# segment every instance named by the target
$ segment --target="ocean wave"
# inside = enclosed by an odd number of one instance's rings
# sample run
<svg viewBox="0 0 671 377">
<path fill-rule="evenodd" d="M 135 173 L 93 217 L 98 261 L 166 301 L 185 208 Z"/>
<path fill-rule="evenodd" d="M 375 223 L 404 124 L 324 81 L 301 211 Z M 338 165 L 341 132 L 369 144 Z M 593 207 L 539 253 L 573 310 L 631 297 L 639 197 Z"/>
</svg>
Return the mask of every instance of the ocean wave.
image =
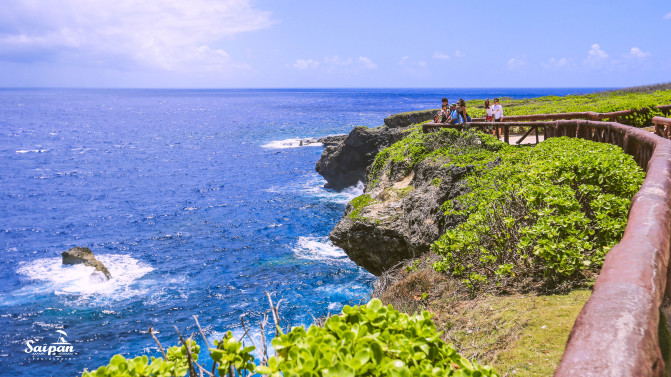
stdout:
<svg viewBox="0 0 671 377">
<path fill-rule="evenodd" d="M 337 191 L 324 188 L 324 180 L 320 178 L 306 183 L 302 189 L 305 193 L 332 201 L 337 203 L 346 204 L 356 197 L 362 195 L 365 187 L 363 182 L 359 181 L 357 185 L 348 187 L 341 191 Z"/>
<path fill-rule="evenodd" d="M 351 262 L 344 251 L 340 248 L 332 244 L 328 237 L 299 237 L 295 246 L 292 250 L 297 258 L 320 261 L 330 261 Z"/>
<path fill-rule="evenodd" d="M 295 148 L 307 146 L 313 147 L 315 146 L 319 147 L 324 145 L 313 138 L 302 139 L 300 138 L 291 138 L 289 139 L 272 141 L 268 143 L 260 146 L 263 148 L 270 149 L 282 149 Z"/>
<path fill-rule="evenodd" d="M 42 153 L 47 152 L 50 150 L 48 149 L 32 149 L 30 150 L 18 150 L 14 152 L 17 154 L 36 153 Z"/>
<path fill-rule="evenodd" d="M 73 265 L 62 265 L 62 257 L 43 258 L 28 262 L 21 262 L 16 272 L 32 281 L 15 293 L 15 297 L 25 296 L 29 297 L 34 294 L 74 295 L 83 300 L 94 298 L 112 299 L 116 301 L 124 300 L 134 296 L 146 294 L 144 290 L 135 286 L 136 282 L 145 275 L 154 270 L 151 266 L 127 255 L 113 254 L 95 256 L 109 269 L 112 278 L 108 280 L 101 279 L 98 273 L 94 274 L 95 268 L 81 264 Z"/>
</svg>

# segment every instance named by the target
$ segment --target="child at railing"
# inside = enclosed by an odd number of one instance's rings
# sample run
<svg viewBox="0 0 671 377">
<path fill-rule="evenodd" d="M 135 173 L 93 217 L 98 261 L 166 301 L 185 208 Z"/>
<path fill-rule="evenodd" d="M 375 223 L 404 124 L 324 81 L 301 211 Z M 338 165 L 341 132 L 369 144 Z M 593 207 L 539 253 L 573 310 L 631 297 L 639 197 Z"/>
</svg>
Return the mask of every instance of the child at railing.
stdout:
<svg viewBox="0 0 671 377">
<path fill-rule="evenodd" d="M 486 113 L 486 115 L 485 122 L 493 122 L 493 114 L 489 99 L 487 98 L 484 102 L 484 106 Z M 488 131 L 493 132 L 493 126 L 488 126 L 487 129 Z"/>
<path fill-rule="evenodd" d="M 446 122 L 449 115 L 448 110 L 448 99 L 446 98 L 442 98 L 442 105 L 441 109 L 434 117 L 434 122 L 437 123 L 439 122 L 444 123 Z"/>
</svg>

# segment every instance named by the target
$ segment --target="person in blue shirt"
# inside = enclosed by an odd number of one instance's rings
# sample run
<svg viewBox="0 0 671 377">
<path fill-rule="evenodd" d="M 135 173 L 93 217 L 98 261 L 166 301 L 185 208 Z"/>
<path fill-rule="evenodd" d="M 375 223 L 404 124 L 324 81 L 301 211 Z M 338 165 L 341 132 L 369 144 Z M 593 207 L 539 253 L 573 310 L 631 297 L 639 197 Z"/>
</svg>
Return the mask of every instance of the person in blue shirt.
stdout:
<svg viewBox="0 0 671 377">
<path fill-rule="evenodd" d="M 450 108 L 451 112 L 450 111 L 450 116 L 448 120 L 448 123 L 453 124 L 460 124 L 464 122 L 463 118 L 461 115 L 457 110 L 457 108 L 456 104 L 452 104 Z"/>
</svg>

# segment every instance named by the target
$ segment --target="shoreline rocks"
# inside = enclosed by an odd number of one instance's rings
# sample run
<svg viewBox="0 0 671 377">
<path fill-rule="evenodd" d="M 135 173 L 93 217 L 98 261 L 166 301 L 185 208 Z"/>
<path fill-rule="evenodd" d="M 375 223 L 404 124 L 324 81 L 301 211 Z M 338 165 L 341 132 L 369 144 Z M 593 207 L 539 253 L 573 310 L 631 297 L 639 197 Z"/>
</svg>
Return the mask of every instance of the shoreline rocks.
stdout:
<svg viewBox="0 0 671 377">
<path fill-rule="evenodd" d="M 103 279 L 105 281 L 111 279 L 112 275 L 102 262 L 96 259 L 93 253 L 89 248 L 81 247 L 74 247 L 62 253 L 62 264 L 67 265 L 83 264 L 87 266 L 94 267 L 96 271 L 91 275 L 93 280 L 99 282 Z"/>
</svg>

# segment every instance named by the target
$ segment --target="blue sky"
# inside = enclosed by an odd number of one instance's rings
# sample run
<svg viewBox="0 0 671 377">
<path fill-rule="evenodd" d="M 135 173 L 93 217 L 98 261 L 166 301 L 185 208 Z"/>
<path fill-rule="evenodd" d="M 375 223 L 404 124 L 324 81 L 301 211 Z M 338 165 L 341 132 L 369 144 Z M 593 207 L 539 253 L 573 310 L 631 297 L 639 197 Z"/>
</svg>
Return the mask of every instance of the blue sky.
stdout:
<svg viewBox="0 0 671 377">
<path fill-rule="evenodd" d="M 668 0 L 632 1 L 533 1 L 479 2 L 446 0 L 411 2 L 396 0 L 321 1 L 311 0 L 2 0 L 0 7 L 0 87 L 245 88 L 402 87 L 620 87 L 671 81 L 671 4 Z"/>
</svg>

